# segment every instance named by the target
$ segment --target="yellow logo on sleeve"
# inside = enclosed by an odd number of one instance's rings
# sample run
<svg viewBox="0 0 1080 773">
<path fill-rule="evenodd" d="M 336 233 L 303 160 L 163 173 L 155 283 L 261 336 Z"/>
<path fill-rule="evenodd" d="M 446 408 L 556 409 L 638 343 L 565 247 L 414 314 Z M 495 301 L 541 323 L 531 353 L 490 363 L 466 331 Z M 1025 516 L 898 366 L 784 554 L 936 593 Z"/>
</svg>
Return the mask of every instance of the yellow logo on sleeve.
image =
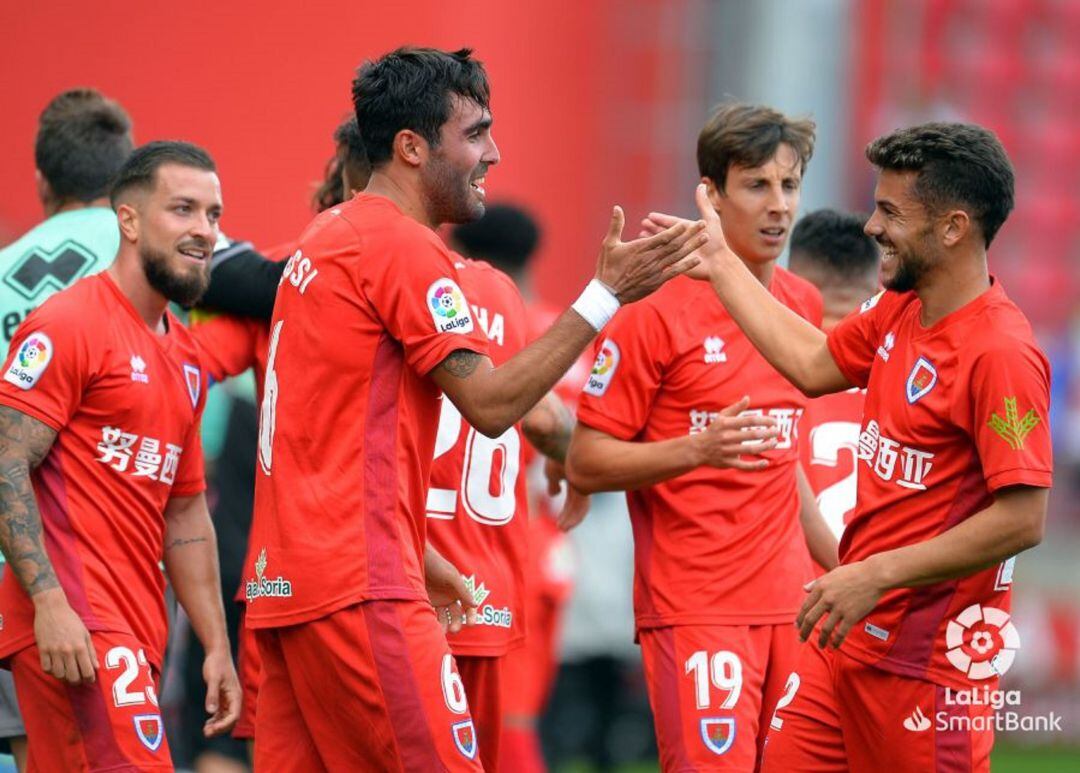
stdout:
<svg viewBox="0 0 1080 773">
<path fill-rule="evenodd" d="M 988 423 L 992 430 L 1008 443 L 1013 450 L 1023 450 L 1025 437 L 1040 423 L 1041 418 L 1034 409 L 1029 409 L 1021 419 L 1017 407 L 1017 398 L 1013 397 L 1004 397 L 1005 411 L 1005 418 L 996 413 L 992 413 Z"/>
</svg>

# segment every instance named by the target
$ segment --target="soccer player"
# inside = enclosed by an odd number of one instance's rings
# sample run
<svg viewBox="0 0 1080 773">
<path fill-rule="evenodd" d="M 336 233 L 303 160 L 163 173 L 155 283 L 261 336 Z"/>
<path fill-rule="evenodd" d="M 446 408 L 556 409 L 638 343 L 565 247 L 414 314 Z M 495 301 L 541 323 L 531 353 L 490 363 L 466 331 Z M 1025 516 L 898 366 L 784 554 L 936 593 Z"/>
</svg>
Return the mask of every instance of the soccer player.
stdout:
<svg viewBox="0 0 1080 773">
<path fill-rule="evenodd" d="M 135 151 L 121 168 L 110 198 L 120 226 L 121 244 L 109 271 L 79 281 L 32 312 L 14 337 L 0 386 L 0 542 L 9 563 L 0 595 L 5 624 L 0 630 L 0 655 L 11 667 L 25 717 L 31 771 L 171 767 L 157 697 L 166 633 L 163 562 L 171 584 L 207 651 L 203 672 L 208 685 L 206 734 L 228 731 L 239 712 L 239 689 L 230 656 L 221 603 L 214 534 L 206 507 L 198 423 L 204 400 L 203 375 L 195 342 L 167 309 L 167 302 L 192 303 L 204 289 L 222 201 L 213 162 L 203 150 L 185 143 L 151 143 Z"/>
<path fill-rule="evenodd" d="M 876 242 L 862 230 L 865 220 L 854 214 L 822 209 L 802 217 L 791 232 L 789 270 L 815 285 L 822 293 L 824 308 L 822 329 L 827 332 L 879 289 L 880 252 Z M 839 539 L 855 508 L 858 439 L 862 418 L 865 390 L 855 387 L 844 391 L 822 396 L 809 401 L 802 420 L 803 438 L 800 448 L 802 464 L 822 515 L 830 529 Z"/>
<path fill-rule="evenodd" d="M 118 251 L 119 239 L 116 217 L 108 203 L 108 185 L 132 150 L 131 122 L 121 106 L 92 89 L 77 89 L 63 92 L 52 99 L 41 114 L 35 144 L 37 188 L 46 219 L 10 245 L 0 250 L 0 269 L 4 280 L 0 285 L 0 317 L 3 333 L 0 355 L 6 361 L 10 340 L 23 319 L 53 293 L 66 287 L 78 279 L 105 269 Z M 18 708 L 10 672 L 0 670 L 0 738 L 9 743 L 19 769 L 25 769 L 26 755 L 25 729 Z"/>
<path fill-rule="evenodd" d="M 464 690 L 432 604 L 453 633 L 475 606 L 475 597 L 456 570 L 426 546 L 425 499 L 437 428 L 440 390 L 470 425 L 489 438 L 500 437 L 545 395 L 621 304 L 643 297 L 688 267 L 683 257 L 701 241 L 698 225 L 665 232 L 653 240 L 621 241 L 622 213 L 616 208 L 599 256 L 596 278 L 546 335 L 496 368 L 487 357 L 488 342 L 461 286 L 453 258 L 432 229 L 443 223 L 473 219 L 483 214 L 485 174 L 500 158 L 492 138 L 487 77 L 469 50 L 400 49 L 362 66 L 353 87 L 357 119 L 373 172 L 364 193 L 320 215 L 308 226 L 284 273 L 271 324 L 270 353 L 262 408 L 254 522 L 249 557 L 247 624 L 256 629 L 263 670 L 256 724 L 256 766 L 284 770 L 328 768 L 478 769 L 476 739 Z"/>
<path fill-rule="evenodd" d="M 725 243 L 720 222 L 709 213 L 705 190 L 697 190 L 698 205 L 709 221 L 712 238 L 700 270 L 756 347 L 804 393 L 817 395 L 858 386 L 867 389 L 859 451 L 858 504 L 841 542 L 841 565 L 812 583 L 797 620 L 806 643 L 772 722 L 764 764 L 766 770 L 988 770 L 993 737 L 991 708 L 971 700 L 973 690 L 995 689 L 1020 642 L 1008 615 L 1015 555 L 1041 542 L 1052 475 L 1051 441 L 1048 423 L 1049 364 L 1034 340 L 1030 325 L 988 271 L 986 251 L 1015 202 L 1013 168 L 998 139 L 984 128 L 970 124 L 930 123 L 900 130 L 871 142 L 865 155 L 878 170 L 874 212 L 864 228 L 881 246 L 883 291 L 825 335 L 764 294 L 744 268 L 733 243 Z M 675 218 L 651 214 L 648 228 L 670 227 Z"/>
<path fill-rule="evenodd" d="M 798 472 L 798 432 L 807 400 L 755 351 L 707 284 L 680 276 L 642 303 L 620 312 L 608 330 L 591 377 L 582 394 L 568 464 L 569 479 L 583 491 L 626 490 L 635 542 L 635 617 L 663 770 L 753 769 L 767 721 L 794 662 L 799 642 L 792 627 L 803 595 L 802 585 L 812 577 L 808 542 L 820 563 L 835 565 L 836 549 Z M 821 322 L 821 296 L 813 286 L 777 265 L 798 207 L 802 178 L 813 151 L 814 125 L 762 106 L 728 103 L 717 109 L 699 135 L 698 162 L 713 218 L 719 217 L 759 289 L 814 326 Z"/>
</svg>

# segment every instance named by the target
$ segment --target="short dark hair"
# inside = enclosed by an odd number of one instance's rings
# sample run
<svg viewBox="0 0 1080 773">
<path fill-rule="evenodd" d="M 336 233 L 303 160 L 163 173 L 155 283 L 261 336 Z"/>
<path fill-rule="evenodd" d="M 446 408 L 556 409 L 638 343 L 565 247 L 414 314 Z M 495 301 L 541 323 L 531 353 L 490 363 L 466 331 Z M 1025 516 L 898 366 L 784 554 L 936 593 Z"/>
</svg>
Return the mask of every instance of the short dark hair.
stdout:
<svg viewBox="0 0 1080 773">
<path fill-rule="evenodd" d="M 883 170 L 918 172 L 914 188 L 915 195 L 932 214 L 953 206 L 966 209 L 979 227 L 988 247 L 1013 208 L 1015 179 L 1012 165 L 1001 143 L 993 132 L 973 124 L 933 122 L 899 130 L 874 140 L 866 147 L 866 157 L 875 166 Z"/>
<path fill-rule="evenodd" d="M 535 220 L 525 209 L 509 204 L 492 204 L 486 208 L 484 215 L 477 220 L 455 226 L 450 237 L 471 257 L 487 260 L 498 268 L 512 274 L 519 272 L 526 266 L 537 247 L 540 239 L 540 230 Z"/>
<path fill-rule="evenodd" d="M 343 171 L 347 171 L 351 180 L 366 179 L 371 175 L 371 165 L 354 116 L 348 116 L 335 130 L 333 137 L 335 144 L 335 153 L 327 163 L 324 172 L 324 178 L 313 195 L 313 203 L 316 210 L 320 212 L 342 203 L 347 195 L 342 177 Z"/>
<path fill-rule="evenodd" d="M 452 52 L 429 48 L 404 47 L 395 50 L 374 61 L 367 61 L 359 68 L 352 91 L 356 117 L 367 155 L 374 168 L 391 159 L 394 138 L 400 130 L 408 129 L 416 132 L 434 147 L 439 143 L 441 126 L 449 119 L 452 107 L 451 96 L 455 95 L 475 102 L 486 109 L 490 98 L 489 83 L 482 63 L 471 58 L 472 50 L 467 48 Z"/>
<path fill-rule="evenodd" d="M 721 104 L 715 109 L 699 134 L 697 152 L 699 174 L 712 180 L 721 193 L 725 187 L 727 173 L 732 165 L 754 168 L 763 165 L 773 158 L 781 144 L 789 144 L 800 158 L 800 174 L 804 173 L 813 154 L 815 138 L 815 123 L 809 118 L 792 119 L 780 112 L 766 106 L 730 102 Z"/>
<path fill-rule="evenodd" d="M 830 209 L 820 209 L 806 215 L 799 220 L 792 231 L 790 243 L 790 260 L 792 265 L 804 260 L 818 267 L 831 278 L 840 281 L 847 281 L 877 274 L 880 264 L 879 249 L 874 239 L 865 233 L 864 224 L 868 218 L 864 215 L 841 212 Z"/>
<path fill-rule="evenodd" d="M 150 190 L 155 186 L 157 169 L 166 164 L 176 164 L 216 173 L 216 166 L 210 155 L 200 147 L 184 141 L 154 141 L 140 147 L 133 152 L 120 170 L 110 195 L 112 208 L 116 210 L 124 193 L 132 189 Z"/>
<path fill-rule="evenodd" d="M 85 203 L 105 196 L 113 179 L 134 148 L 131 119 L 118 103 L 89 87 L 64 91 L 52 99 L 41 113 L 35 143 L 35 164 L 58 201 L 76 200 Z"/>
</svg>

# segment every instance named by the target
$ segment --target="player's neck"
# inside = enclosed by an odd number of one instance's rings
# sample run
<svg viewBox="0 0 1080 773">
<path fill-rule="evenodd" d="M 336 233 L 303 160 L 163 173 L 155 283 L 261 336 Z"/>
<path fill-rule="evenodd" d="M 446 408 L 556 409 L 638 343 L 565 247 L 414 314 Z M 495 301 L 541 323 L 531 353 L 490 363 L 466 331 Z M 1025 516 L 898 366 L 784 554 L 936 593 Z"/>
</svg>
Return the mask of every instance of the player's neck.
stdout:
<svg viewBox="0 0 1080 773">
<path fill-rule="evenodd" d="M 767 289 L 770 285 L 775 271 L 776 259 L 764 262 L 756 262 L 744 260 L 744 264 L 750 272 Z"/>
<path fill-rule="evenodd" d="M 420 191 L 415 187 L 392 173 L 377 171 L 372 174 L 367 186 L 363 192 L 369 194 L 382 196 L 391 200 L 407 216 L 434 230 L 440 224 L 432 222 Z"/>
<path fill-rule="evenodd" d="M 107 271 L 143 321 L 157 334 L 165 334 L 164 317 L 168 300 L 150 285 L 140 263 L 137 255 L 125 255 L 123 248 Z"/>
<path fill-rule="evenodd" d="M 985 255 L 980 259 L 958 260 L 952 263 L 946 262 L 942 264 L 944 268 L 930 277 L 916 291 L 921 303 L 920 323 L 924 327 L 931 327 L 946 316 L 959 309 L 976 299 L 991 287 Z"/>
<path fill-rule="evenodd" d="M 43 202 L 43 207 L 46 218 L 65 212 L 97 207 L 109 207 L 109 197 L 101 197 L 88 202 L 84 202 L 76 200 L 69 200 L 61 202 L 56 202 L 47 200 Z"/>
</svg>

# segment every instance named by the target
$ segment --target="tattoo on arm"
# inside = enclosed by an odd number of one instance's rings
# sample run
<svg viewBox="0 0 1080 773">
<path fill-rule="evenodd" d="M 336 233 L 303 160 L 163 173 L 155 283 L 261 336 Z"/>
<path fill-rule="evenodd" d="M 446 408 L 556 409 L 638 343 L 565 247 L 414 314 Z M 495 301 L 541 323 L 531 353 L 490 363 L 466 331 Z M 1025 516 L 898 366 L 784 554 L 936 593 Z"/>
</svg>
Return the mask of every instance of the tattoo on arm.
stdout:
<svg viewBox="0 0 1080 773">
<path fill-rule="evenodd" d="M 197 537 L 195 538 L 177 538 L 168 543 L 165 547 L 166 551 L 176 547 L 179 547 L 196 543 L 205 543 L 209 540 L 205 537 Z"/>
<path fill-rule="evenodd" d="M 463 349 L 452 351 L 440 364 L 440 367 L 457 378 L 467 378 L 475 372 L 484 357 L 475 352 Z"/>
<path fill-rule="evenodd" d="M 20 582 L 29 595 L 59 586 L 59 582 L 45 549 L 42 523 L 30 477 L 32 469 L 38 466 L 51 448 L 57 433 L 43 423 L 7 406 L 0 406 L 0 547 Z"/>
</svg>

